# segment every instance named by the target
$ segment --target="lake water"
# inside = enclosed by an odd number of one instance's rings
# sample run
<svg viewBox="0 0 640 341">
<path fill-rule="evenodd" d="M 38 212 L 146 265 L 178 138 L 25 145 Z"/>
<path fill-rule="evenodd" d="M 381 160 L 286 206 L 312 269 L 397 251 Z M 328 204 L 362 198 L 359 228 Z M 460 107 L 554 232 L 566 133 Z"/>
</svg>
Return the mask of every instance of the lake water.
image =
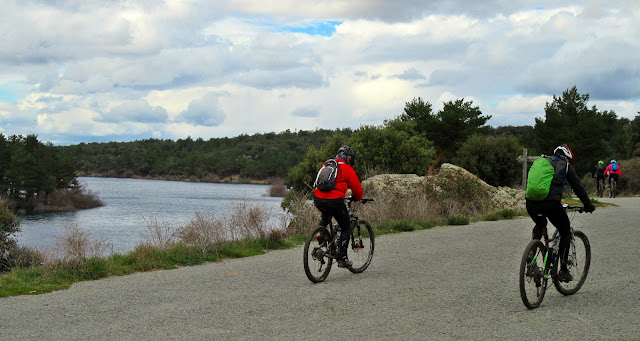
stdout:
<svg viewBox="0 0 640 341">
<path fill-rule="evenodd" d="M 22 231 L 17 234 L 19 245 L 42 249 L 53 248 L 58 238 L 64 235 L 68 227 L 75 227 L 88 232 L 93 239 L 104 241 L 112 244 L 114 252 L 123 253 L 133 250 L 143 239 L 150 219 L 168 223 L 174 226 L 183 226 L 195 217 L 196 213 L 222 218 L 229 216 L 232 209 L 237 205 L 245 203 L 252 207 L 257 206 L 266 208 L 275 215 L 281 215 L 280 203 L 281 199 L 266 196 L 269 185 L 222 184 L 151 180 L 81 177 L 77 179 L 83 187 L 93 192 L 104 202 L 105 206 L 92 209 L 60 213 L 52 213 L 24 216 L 19 216 Z"/>
</svg>

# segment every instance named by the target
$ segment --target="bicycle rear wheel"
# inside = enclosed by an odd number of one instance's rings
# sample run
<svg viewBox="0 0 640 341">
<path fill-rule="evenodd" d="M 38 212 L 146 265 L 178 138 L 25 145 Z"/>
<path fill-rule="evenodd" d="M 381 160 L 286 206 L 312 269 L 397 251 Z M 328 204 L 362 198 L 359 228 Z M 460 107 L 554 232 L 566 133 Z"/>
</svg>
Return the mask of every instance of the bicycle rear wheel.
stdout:
<svg viewBox="0 0 640 341">
<path fill-rule="evenodd" d="M 601 198 L 603 197 L 603 193 L 604 183 L 602 180 L 598 180 L 597 183 L 597 189 L 599 197 Z"/>
<path fill-rule="evenodd" d="M 573 238 L 570 247 L 567 265 L 569 272 L 573 275 L 573 280 L 567 283 L 558 281 L 557 276 L 560 267 L 555 265 L 552 276 L 554 285 L 558 291 L 564 295 L 571 295 L 577 292 L 585 282 L 590 266 L 591 255 L 590 244 L 585 234 L 579 231 L 573 231 Z"/>
<path fill-rule="evenodd" d="M 347 253 L 349 259 L 354 264 L 348 269 L 354 273 L 361 273 L 370 265 L 374 251 L 375 242 L 373 230 L 370 224 L 363 220 L 359 220 L 358 225 L 353 227 L 353 228 Z"/>
<path fill-rule="evenodd" d="M 544 275 L 544 261 L 547 248 L 540 240 L 534 239 L 527 246 L 523 254 L 520 266 L 519 283 L 521 297 L 524 304 L 527 308 L 532 309 L 537 308 L 541 303 L 544 297 L 546 291 L 548 279 Z"/>
<path fill-rule="evenodd" d="M 332 265 L 332 258 L 329 257 L 330 253 L 330 245 L 331 237 L 329 231 L 324 227 L 318 227 L 310 234 L 305 243 L 303 261 L 305 273 L 309 280 L 315 283 L 321 282 L 325 280 L 329 273 Z"/>
<path fill-rule="evenodd" d="M 614 196 L 614 182 L 611 178 L 609 181 L 609 198 L 613 198 Z"/>
</svg>

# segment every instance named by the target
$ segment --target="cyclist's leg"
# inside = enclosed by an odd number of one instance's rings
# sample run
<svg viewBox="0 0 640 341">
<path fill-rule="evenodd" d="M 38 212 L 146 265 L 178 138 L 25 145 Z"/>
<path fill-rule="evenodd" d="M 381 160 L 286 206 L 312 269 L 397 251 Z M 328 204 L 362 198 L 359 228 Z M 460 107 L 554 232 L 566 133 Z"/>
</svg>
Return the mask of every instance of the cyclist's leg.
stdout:
<svg viewBox="0 0 640 341">
<path fill-rule="evenodd" d="M 340 260 L 346 258 L 346 253 L 350 234 L 349 231 L 349 215 L 347 207 L 343 199 L 316 199 L 313 201 L 316 202 L 316 207 L 318 207 L 323 214 L 323 218 L 322 223 L 324 223 L 326 217 L 333 217 L 337 221 L 341 231 L 338 249 L 337 259 Z"/>
<path fill-rule="evenodd" d="M 545 203 L 541 202 L 526 200 L 526 208 L 528 213 L 535 224 L 532 233 L 532 239 L 541 239 L 544 231 L 547 225 L 547 217 L 545 213 Z"/>
<path fill-rule="evenodd" d="M 562 206 L 562 203 L 558 201 L 553 205 L 548 214 L 549 221 L 555 226 L 559 233 L 560 237 L 559 250 L 558 249 L 562 270 L 566 270 L 566 264 L 567 260 L 571 234 L 570 233 L 570 221 L 568 216 L 566 212 Z"/>
<path fill-rule="evenodd" d="M 321 213 L 321 219 L 319 225 L 323 227 L 327 227 L 331 224 L 331 220 L 334 215 L 333 205 L 332 204 L 332 200 L 324 199 L 314 198 L 314 204 Z"/>
<path fill-rule="evenodd" d="M 338 260 L 347 259 L 347 251 L 348 245 L 350 238 L 351 233 L 350 226 L 350 220 L 348 210 L 346 205 L 342 201 L 342 205 L 338 205 L 335 208 L 335 214 L 334 216 L 340 227 L 341 231 L 339 243 Z"/>
</svg>

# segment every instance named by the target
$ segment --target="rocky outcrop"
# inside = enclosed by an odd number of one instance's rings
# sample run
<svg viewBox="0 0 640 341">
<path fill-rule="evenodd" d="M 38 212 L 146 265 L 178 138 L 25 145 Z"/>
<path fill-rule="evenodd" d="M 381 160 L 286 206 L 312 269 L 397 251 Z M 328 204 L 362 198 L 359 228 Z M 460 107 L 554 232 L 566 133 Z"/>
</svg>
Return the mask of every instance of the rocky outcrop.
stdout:
<svg viewBox="0 0 640 341">
<path fill-rule="evenodd" d="M 523 209 L 525 205 L 524 191 L 508 187 L 495 187 L 488 184 L 463 168 L 450 164 L 444 163 L 437 174 L 432 176 L 418 176 L 414 174 L 385 174 L 372 177 L 362 183 L 366 194 L 378 197 L 405 197 L 422 196 L 435 197 L 439 200 L 464 201 L 466 200 L 483 201 L 484 210 L 517 209 Z"/>
</svg>

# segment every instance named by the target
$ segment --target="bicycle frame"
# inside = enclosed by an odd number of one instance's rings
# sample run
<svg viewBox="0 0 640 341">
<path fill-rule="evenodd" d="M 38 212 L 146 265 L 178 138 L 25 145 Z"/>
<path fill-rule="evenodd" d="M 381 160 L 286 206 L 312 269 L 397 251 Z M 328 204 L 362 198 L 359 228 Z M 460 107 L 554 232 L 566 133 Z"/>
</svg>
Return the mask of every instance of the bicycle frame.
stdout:
<svg viewBox="0 0 640 341">
<path fill-rule="evenodd" d="M 352 203 L 357 202 L 350 197 L 346 197 L 349 216 L 349 220 L 350 218 L 349 225 L 350 231 L 346 231 L 351 234 L 351 242 L 354 243 L 352 232 L 353 228 L 357 227 L 359 223 L 359 217 L 355 211 L 352 207 Z M 337 245 L 336 240 L 338 236 L 337 232 L 338 222 L 332 223 L 336 219 L 332 219 L 329 230 L 332 237 L 331 250 L 336 251 L 334 249 Z M 368 202 L 375 200 L 373 199 L 363 199 L 360 201 L 364 204 Z M 357 241 L 359 244 L 354 245 L 362 245 L 362 240 Z"/>
<path fill-rule="evenodd" d="M 542 233 L 543 237 L 542 238 L 544 245 L 547 249 L 543 263 L 543 267 L 545 270 L 545 278 L 549 279 L 549 271 L 550 267 L 546 267 L 549 261 L 549 255 L 552 254 L 553 255 L 551 259 L 552 262 L 557 262 L 559 244 L 560 238 L 558 229 L 557 228 L 549 239 L 548 235 L 548 231 L 546 226 Z M 567 204 L 563 204 L 563 208 L 568 212 L 573 212 L 570 218 L 570 222 L 572 222 L 576 212 L 583 212 L 584 207 L 580 206 L 574 206 Z M 570 225 L 570 233 L 573 234 L 574 227 Z M 536 258 L 534 256 L 533 263 L 535 262 Z"/>
</svg>

